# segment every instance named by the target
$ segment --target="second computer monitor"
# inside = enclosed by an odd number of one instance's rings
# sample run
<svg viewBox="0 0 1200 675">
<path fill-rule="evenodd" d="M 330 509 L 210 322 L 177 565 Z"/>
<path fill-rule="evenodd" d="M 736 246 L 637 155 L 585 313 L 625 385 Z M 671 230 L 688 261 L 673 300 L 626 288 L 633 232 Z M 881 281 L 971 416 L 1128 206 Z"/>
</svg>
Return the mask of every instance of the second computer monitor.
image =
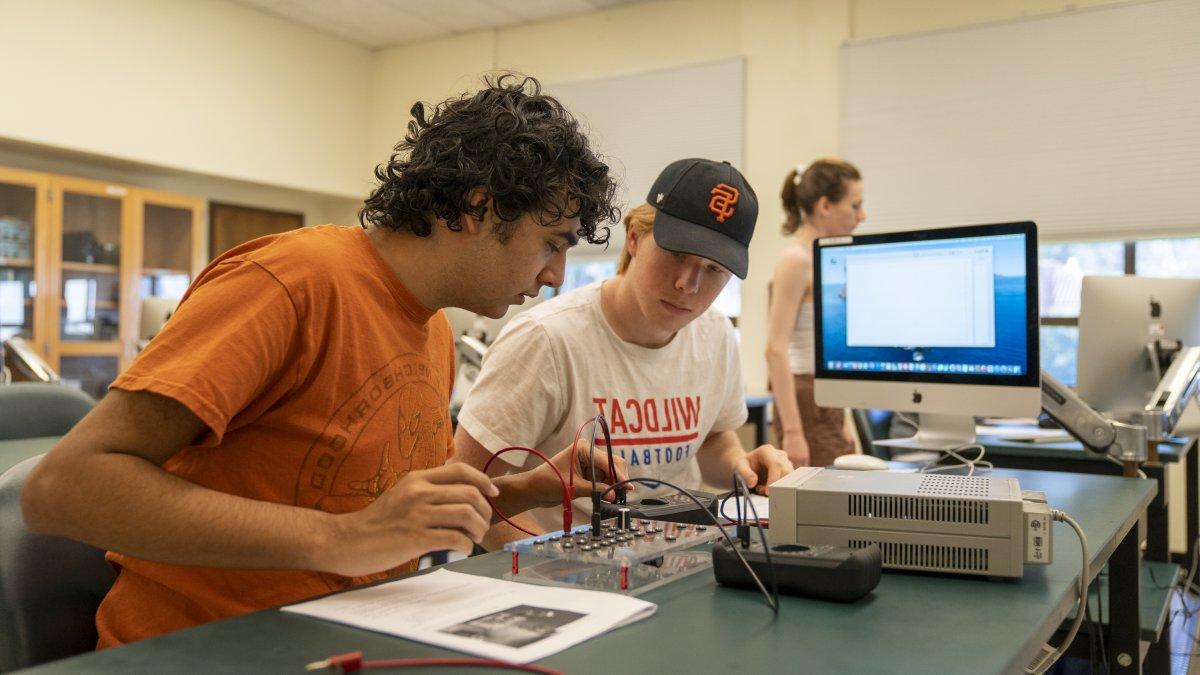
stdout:
<svg viewBox="0 0 1200 675">
<path fill-rule="evenodd" d="M 1022 222 L 821 239 L 814 243 L 814 305 L 816 399 L 821 406 L 879 408 L 921 413 L 922 429 L 912 447 L 947 448 L 974 439 L 974 415 L 1034 416 L 1041 406 L 1038 334 L 1036 227 L 1032 222 Z"/>
<path fill-rule="evenodd" d="M 1200 346 L 1200 279 L 1180 279 L 1127 276 L 1091 276 L 1083 278 L 1079 322 L 1079 344 L 1077 364 L 1078 395 L 1093 407 L 1120 419 L 1132 418 L 1146 406 L 1159 381 L 1147 351 L 1147 344 L 1159 339 L 1178 340 L 1185 346 Z"/>
</svg>

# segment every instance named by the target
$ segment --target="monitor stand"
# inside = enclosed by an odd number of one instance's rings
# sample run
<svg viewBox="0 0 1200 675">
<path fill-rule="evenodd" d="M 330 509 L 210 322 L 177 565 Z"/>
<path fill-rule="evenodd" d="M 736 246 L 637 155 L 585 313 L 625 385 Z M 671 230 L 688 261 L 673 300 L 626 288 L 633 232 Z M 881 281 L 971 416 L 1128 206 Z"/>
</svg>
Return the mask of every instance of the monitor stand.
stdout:
<svg viewBox="0 0 1200 675">
<path fill-rule="evenodd" d="M 943 451 L 952 450 L 971 445 L 976 442 L 975 417 L 966 415 L 949 415 L 920 413 L 918 432 L 913 437 L 905 438 L 874 440 L 872 444 L 886 447 L 910 450 Z"/>
</svg>

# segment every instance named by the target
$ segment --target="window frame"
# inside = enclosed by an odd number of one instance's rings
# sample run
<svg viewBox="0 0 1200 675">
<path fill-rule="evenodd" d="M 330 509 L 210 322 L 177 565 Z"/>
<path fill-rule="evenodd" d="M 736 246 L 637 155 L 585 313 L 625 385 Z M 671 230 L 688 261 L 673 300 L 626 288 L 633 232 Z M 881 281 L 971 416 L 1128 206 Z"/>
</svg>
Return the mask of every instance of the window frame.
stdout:
<svg viewBox="0 0 1200 675">
<path fill-rule="evenodd" d="M 1122 241 L 1124 248 L 1124 258 L 1123 275 L 1136 276 L 1136 256 L 1137 240 Z M 1062 317 L 1047 317 L 1041 316 L 1041 310 L 1039 305 L 1039 326 L 1078 327 L 1079 319 L 1078 315 Z M 1055 244 L 1062 243 L 1082 243 L 1080 242 L 1051 242 Z M 1192 237 L 1179 237 L 1183 239 Z"/>
</svg>

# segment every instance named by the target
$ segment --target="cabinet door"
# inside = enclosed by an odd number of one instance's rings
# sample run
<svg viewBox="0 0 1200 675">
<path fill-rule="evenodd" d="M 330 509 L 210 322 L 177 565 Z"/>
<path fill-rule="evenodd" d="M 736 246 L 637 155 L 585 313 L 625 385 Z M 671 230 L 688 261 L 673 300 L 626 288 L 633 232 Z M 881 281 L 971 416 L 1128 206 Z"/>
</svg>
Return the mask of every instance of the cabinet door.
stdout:
<svg viewBox="0 0 1200 675">
<path fill-rule="evenodd" d="M 56 366 L 62 357 L 117 357 L 118 363 L 125 357 L 125 347 L 121 341 L 121 320 L 127 264 L 124 258 L 129 247 L 131 218 L 126 187 L 79 179 L 55 178 L 51 182 L 52 217 L 51 282 L 56 293 L 51 361 Z M 92 388 L 102 392 L 111 380 L 101 383 L 109 369 L 90 368 L 88 378 Z M 70 378 L 63 372 L 64 379 L 82 380 L 86 378 Z"/>
<path fill-rule="evenodd" d="M 46 194 L 48 178 L 44 175 L 0 168 L 0 342 L 15 336 L 23 338 L 40 354 L 44 356 L 49 346 L 43 343 L 45 338 L 41 305 L 36 301 L 39 284 L 45 285 Z"/>
<path fill-rule="evenodd" d="M 202 230 L 203 200 L 165 193 L 136 190 L 134 203 L 139 215 L 138 248 L 129 255 L 129 261 L 137 260 L 137 285 L 129 293 L 128 325 L 133 329 L 125 338 L 133 343 L 135 353 L 160 330 L 166 318 L 204 265 Z"/>
</svg>

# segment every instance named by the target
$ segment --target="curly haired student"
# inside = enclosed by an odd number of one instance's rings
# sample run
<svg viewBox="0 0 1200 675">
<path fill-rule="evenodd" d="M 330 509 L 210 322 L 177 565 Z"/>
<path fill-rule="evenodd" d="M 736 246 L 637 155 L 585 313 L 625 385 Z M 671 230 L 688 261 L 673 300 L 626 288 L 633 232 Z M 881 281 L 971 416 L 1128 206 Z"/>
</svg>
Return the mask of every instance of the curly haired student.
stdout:
<svg viewBox="0 0 1200 675">
<path fill-rule="evenodd" d="M 453 337 L 442 308 L 454 306 L 493 317 L 562 280 L 565 252 L 580 238 L 602 243 L 616 217 L 613 182 L 571 114 L 532 79 L 506 75 L 487 80 L 483 88 L 428 108 L 418 103 L 395 155 L 375 172 L 380 183 L 366 200 L 359 227 L 316 226 L 251 241 L 220 256 L 201 273 L 164 329 L 115 382 L 105 398 L 35 467 L 22 494 L 23 515 L 33 531 L 71 537 L 105 549 L 120 573 L 96 615 L 101 647 L 115 645 L 412 571 L 419 556 L 431 550 L 469 551 L 485 534 L 493 516 L 485 494 L 507 513 L 518 513 L 561 497 L 561 485 L 549 467 L 493 481 L 463 463 L 445 464 L 453 451 L 448 405 L 454 369 Z"/>
</svg>

